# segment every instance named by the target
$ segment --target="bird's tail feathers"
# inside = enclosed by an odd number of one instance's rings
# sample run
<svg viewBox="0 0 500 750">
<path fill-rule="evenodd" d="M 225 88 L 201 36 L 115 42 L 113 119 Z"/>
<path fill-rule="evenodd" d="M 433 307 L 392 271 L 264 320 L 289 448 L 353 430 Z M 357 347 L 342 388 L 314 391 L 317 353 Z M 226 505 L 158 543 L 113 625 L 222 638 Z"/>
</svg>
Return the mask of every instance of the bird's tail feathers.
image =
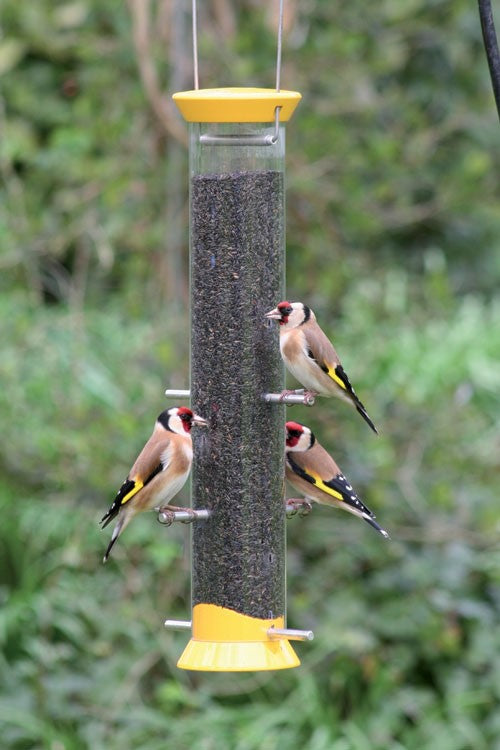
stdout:
<svg viewBox="0 0 500 750">
<path fill-rule="evenodd" d="M 103 558 L 103 563 L 106 563 L 109 557 L 112 548 L 119 535 L 119 531 L 117 534 L 114 533 L 106 550 L 105 554 Z M 115 532 L 118 527 L 118 525 L 115 528 Z"/>
<path fill-rule="evenodd" d="M 120 491 L 115 498 L 112 504 L 108 510 L 100 521 L 101 527 L 103 529 L 117 516 L 122 507 L 123 503 L 123 494 L 121 490 Z"/>
<path fill-rule="evenodd" d="M 368 414 L 364 406 L 358 397 L 347 376 L 347 375 L 339 362 L 334 371 L 334 376 L 330 371 L 329 374 L 341 386 L 342 397 L 345 398 L 350 399 L 357 410 L 373 431 L 377 434 L 379 434 L 374 424 Z"/>
<path fill-rule="evenodd" d="M 358 412 L 363 418 L 375 433 L 378 435 L 378 431 L 375 426 L 362 403 L 356 398 L 354 401 L 355 407 Z"/>
<path fill-rule="evenodd" d="M 118 513 L 118 507 L 115 511 L 112 506 L 106 513 L 99 522 L 101 526 L 101 529 L 103 529 L 115 518 Z"/>
<path fill-rule="evenodd" d="M 103 563 L 106 563 L 109 557 L 111 551 L 116 541 L 131 520 L 132 515 L 123 515 L 118 521 L 114 529 L 103 559 Z M 109 521 L 105 522 L 108 523 Z"/>
<path fill-rule="evenodd" d="M 363 519 L 368 523 L 382 535 L 385 539 L 390 539 L 388 532 L 384 529 L 375 521 L 373 517 L 369 516 L 368 514 L 362 513 Z"/>
</svg>

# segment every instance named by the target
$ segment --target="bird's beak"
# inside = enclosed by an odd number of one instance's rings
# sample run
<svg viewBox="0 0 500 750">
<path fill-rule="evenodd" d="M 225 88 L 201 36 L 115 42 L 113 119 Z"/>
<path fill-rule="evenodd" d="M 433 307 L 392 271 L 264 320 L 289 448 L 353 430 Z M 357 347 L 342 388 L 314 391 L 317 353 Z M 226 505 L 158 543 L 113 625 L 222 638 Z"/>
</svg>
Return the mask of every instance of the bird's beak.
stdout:
<svg viewBox="0 0 500 750">
<path fill-rule="evenodd" d="M 208 426 L 208 422 L 204 419 L 198 415 L 194 414 L 192 419 L 192 423 L 199 426 Z"/>
<path fill-rule="evenodd" d="M 277 309 L 279 308 L 274 308 L 274 309 L 265 314 L 265 318 L 270 319 L 272 319 L 281 320 L 282 316 L 281 312 Z"/>
</svg>

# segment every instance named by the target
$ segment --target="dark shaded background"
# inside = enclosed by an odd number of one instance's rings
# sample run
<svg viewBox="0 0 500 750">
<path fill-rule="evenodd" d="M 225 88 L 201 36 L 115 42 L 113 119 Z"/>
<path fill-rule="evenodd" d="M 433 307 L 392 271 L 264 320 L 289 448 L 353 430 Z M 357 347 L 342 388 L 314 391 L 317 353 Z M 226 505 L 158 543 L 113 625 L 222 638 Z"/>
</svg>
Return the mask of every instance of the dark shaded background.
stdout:
<svg viewBox="0 0 500 750">
<path fill-rule="evenodd" d="M 319 401 L 313 410 L 290 408 L 290 416 L 309 423 L 393 538 L 390 544 L 352 517 L 317 506 L 308 518 L 288 522 L 288 606 L 290 626 L 315 629 L 315 642 L 296 646 L 304 665 L 289 672 L 222 675 L 185 673 L 174 667 L 187 635 L 163 632 L 162 619 L 189 614 L 189 565 L 186 527 L 161 528 L 152 515 L 137 519 L 125 533 L 106 568 L 100 562 L 109 537 L 97 525 L 165 404 L 163 388 L 186 386 L 188 373 L 186 130 L 168 102 L 172 91 L 192 87 L 188 3 L 102 0 L 66 2 L 3 0 L 0 9 L 0 411 L 2 420 L 0 506 L 0 719 L 2 747 L 12 750 L 185 750 L 299 750 L 500 750 L 500 679 L 498 502 L 500 309 L 497 291 L 500 274 L 499 131 L 474 1 L 426 0 L 334 3 L 323 0 L 288 1 L 282 86 L 302 91 L 304 98 L 287 131 L 287 296 L 310 304 L 333 339 L 359 395 L 382 433 L 377 439 L 355 413 L 337 401 Z M 275 17 L 263 0 L 200 2 L 201 85 L 274 85 Z"/>
</svg>

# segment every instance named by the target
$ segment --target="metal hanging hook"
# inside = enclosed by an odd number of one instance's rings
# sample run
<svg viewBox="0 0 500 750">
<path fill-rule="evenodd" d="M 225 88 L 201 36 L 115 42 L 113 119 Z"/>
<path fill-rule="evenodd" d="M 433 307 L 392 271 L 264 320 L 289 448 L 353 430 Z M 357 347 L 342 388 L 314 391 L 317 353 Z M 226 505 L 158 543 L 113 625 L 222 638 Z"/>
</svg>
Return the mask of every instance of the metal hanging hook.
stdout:
<svg viewBox="0 0 500 750">
<path fill-rule="evenodd" d="M 281 107 L 276 105 L 275 110 L 274 132 L 263 135 L 254 134 L 234 135 L 224 135 L 202 134 L 199 138 L 201 144 L 214 146 L 236 145 L 241 146 L 273 146 L 277 144 L 279 137 L 280 115 Z M 198 40 L 197 23 L 197 0 L 192 0 L 192 23 L 194 84 L 195 90 L 199 90 Z M 276 73 L 276 92 L 280 93 L 283 25 L 284 0 L 279 0 L 279 14 L 277 44 Z"/>
<path fill-rule="evenodd" d="M 279 15 L 278 30 L 277 51 L 276 74 L 276 91 L 280 93 L 281 77 L 281 68 L 282 46 L 283 22 L 284 4 L 284 0 L 280 0 L 279 5 Z"/>
<path fill-rule="evenodd" d="M 194 82 L 194 86 L 195 90 L 199 90 L 199 77 L 198 54 L 197 24 L 197 0 L 192 0 L 192 26 L 193 48 L 193 62 Z"/>
<path fill-rule="evenodd" d="M 193 50 L 193 63 L 194 85 L 195 90 L 199 90 L 199 74 L 198 51 L 198 39 L 197 16 L 197 0 L 192 0 L 192 28 Z M 280 93 L 281 77 L 282 39 L 283 31 L 284 0 L 279 0 L 279 17 L 278 24 L 277 47 L 276 76 L 276 91 Z"/>
</svg>

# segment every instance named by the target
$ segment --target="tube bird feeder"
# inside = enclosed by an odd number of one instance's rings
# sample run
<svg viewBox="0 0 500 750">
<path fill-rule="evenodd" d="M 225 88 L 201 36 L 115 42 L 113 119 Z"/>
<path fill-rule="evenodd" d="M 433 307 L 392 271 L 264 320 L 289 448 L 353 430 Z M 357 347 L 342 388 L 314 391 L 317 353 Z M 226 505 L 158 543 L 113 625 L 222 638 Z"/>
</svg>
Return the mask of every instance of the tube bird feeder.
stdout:
<svg viewBox="0 0 500 750">
<path fill-rule="evenodd" d="M 193 437 L 192 509 L 208 509 L 209 517 L 192 525 L 192 637 L 178 663 L 179 668 L 208 671 L 245 671 L 289 668 L 300 663 L 286 636 L 284 460 L 284 404 L 266 401 L 266 394 L 284 389 L 284 371 L 279 352 L 278 331 L 266 322 L 263 314 L 284 297 L 285 265 L 284 164 L 286 123 L 301 97 L 295 92 L 266 89 L 202 89 L 174 94 L 174 101 L 189 124 L 190 147 L 191 398 L 194 411 L 203 414 L 211 427 L 204 433 Z"/>
</svg>

